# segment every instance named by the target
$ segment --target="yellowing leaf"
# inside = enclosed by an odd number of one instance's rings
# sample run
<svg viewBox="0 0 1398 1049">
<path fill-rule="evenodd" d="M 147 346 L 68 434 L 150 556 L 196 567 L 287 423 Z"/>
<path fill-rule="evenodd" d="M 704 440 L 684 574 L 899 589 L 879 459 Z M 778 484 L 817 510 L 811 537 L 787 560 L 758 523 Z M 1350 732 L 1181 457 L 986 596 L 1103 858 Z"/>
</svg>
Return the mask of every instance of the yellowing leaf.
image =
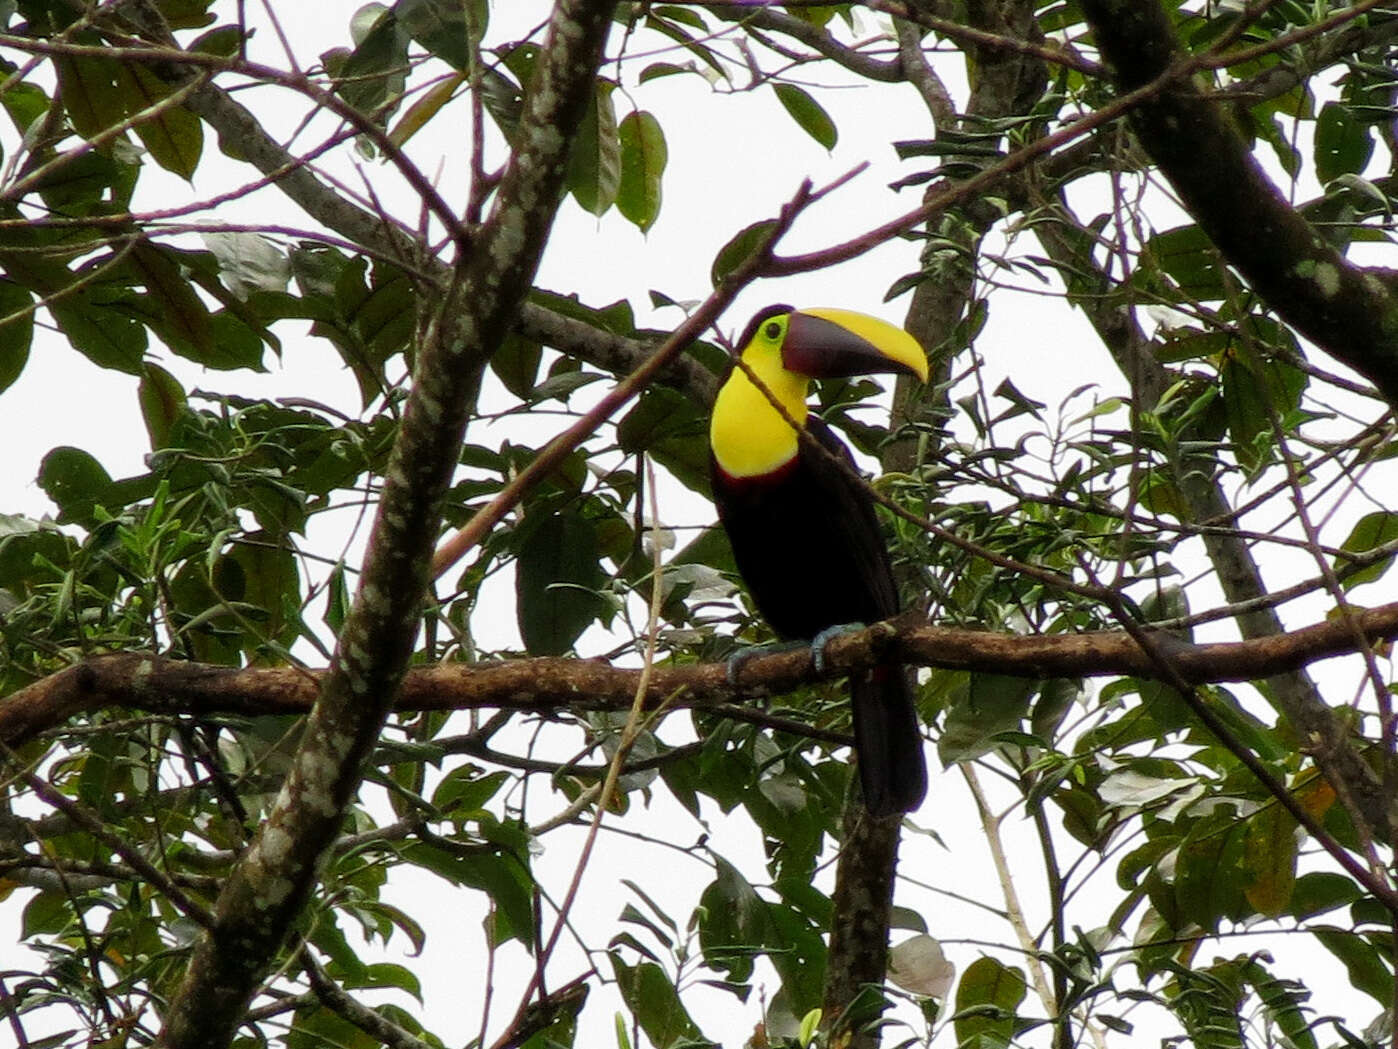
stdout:
<svg viewBox="0 0 1398 1049">
<path fill-rule="evenodd" d="M 1296 878 L 1297 844 L 1295 834 L 1297 822 L 1280 804 L 1271 804 L 1249 819 L 1245 838 L 1244 867 L 1251 880 L 1242 888 L 1247 901 L 1261 914 L 1274 918 L 1284 913 L 1290 901 Z"/>
</svg>

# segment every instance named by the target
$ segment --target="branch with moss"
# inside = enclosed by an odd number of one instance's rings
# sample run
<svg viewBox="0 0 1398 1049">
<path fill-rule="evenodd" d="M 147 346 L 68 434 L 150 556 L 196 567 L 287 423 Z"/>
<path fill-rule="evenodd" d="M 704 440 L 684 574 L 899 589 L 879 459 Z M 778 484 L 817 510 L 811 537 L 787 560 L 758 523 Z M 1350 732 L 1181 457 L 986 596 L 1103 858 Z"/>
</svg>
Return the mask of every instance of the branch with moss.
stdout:
<svg viewBox="0 0 1398 1049">
<path fill-rule="evenodd" d="M 646 693 L 647 707 L 713 709 L 740 700 L 776 695 L 886 661 L 1031 678 L 1122 676 L 1161 680 L 1160 671 L 1147 652 L 1126 632 L 1106 631 L 1067 635 L 1016 635 L 893 621 L 832 639 L 826 649 L 826 668 L 817 673 L 807 649 L 757 655 L 744 663 L 737 683 L 730 682 L 726 662 L 655 666 Z M 136 652 L 92 657 L 11 694 L 0 703 L 0 740 L 17 747 L 77 716 L 114 708 L 162 713 L 259 715 L 303 715 L 310 710 L 328 671 L 257 667 L 236 668 L 178 661 Z M 594 660 L 542 657 L 487 663 L 415 667 L 406 673 L 394 708 L 400 712 L 487 709 L 531 711 L 628 709 L 641 671 Z M 1354 651 L 1355 639 L 1346 623 L 1324 621 L 1283 634 L 1236 642 L 1192 644 L 1155 632 L 1171 654 L 1172 672 L 1191 685 L 1259 680 Z M 1369 643 L 1398 638 L 1398 602 L 1355 613 L 1355 622 Z"/>
<path fill-rule="evenodd" d="M 562 0 L 555 9 L 526 97 L 512 155 L 490 214 L 455 267 L 420 349 L 412 385 L 390 462 L 359 585 L 329 671 L 320 679 L 317 699 L 278 799 L 217 900 L 213 928 L 197 943 L 183 982 L 167 1010 L 160 1044 L 173 1049 L 227 1046 L 269 963 L 314 886 L 319 858 L 332 844 L 361 779 L 361 768 L 393 706 L 413 650 L 442 500 L 452 477 L 469 410 L 485 362 L 510 332 L 534 273 L 562 194 L 572 130 L 580 123 L 599 65 L 615 4 L 604 0 Z"/>
<path fill-rule="evenodd" d="M 1189 74 L 1207 63 L 1183 52 L 1167 13 L 1157 0 L 1084 0 L 1083 7 L 1097 44 L 1111 68 L 1119 91 L 1136 94 L 1145 86 L 1165 80 L 1164 88 L 1139 98 L 1132 107 L 1131 122 L 1143 146 L 1177 192 L 1184 205 L 1229 261 L 1279 316 L 1331 356 L 1368 378 L 1391 404 L 1398 404 L 1398 277 L 1393 270 L 1357 266 L 1345 259 L 1285 198 L 1261 168 L 1222 105 Z"/>
</svg>

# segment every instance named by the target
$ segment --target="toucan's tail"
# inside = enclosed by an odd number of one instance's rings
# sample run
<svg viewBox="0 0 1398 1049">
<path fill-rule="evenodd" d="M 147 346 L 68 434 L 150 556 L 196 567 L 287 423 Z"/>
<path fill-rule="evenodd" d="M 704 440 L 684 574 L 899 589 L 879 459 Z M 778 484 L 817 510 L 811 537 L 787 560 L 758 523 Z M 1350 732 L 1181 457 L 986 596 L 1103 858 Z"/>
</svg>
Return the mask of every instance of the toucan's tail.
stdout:
<svg viewBox="0 0 1398 1049">
<path fill-rule="evenodd" d="M 910 811 L 918 807 L 927 791 L 927 770 L 908 668 L 896 665 L 882 665 L 852 675 L 850 682 L 856 751 L 865 807 L 872 815 L 881 816 Z"/>
</svg>

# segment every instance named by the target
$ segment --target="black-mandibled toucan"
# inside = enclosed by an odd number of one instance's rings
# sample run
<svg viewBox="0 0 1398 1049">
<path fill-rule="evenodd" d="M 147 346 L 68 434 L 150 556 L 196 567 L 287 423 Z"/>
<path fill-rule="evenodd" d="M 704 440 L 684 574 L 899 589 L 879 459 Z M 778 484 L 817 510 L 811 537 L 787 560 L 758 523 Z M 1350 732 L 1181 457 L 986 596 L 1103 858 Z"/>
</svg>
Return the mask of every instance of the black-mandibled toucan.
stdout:
<svg viewBox="0 0 1398 1049">
<path fill-rule="evenodd" d="M 887 550 L 869 494 L 843 465 L 854 466 L 849 450 L 822 420 L 809 415 L 806 400 L 811 379 L 905 372 L 926 381 L 928 369 L 924 352 L 912 337 L 897 327 L 856 312 L 832 309 L 797 310 L 783 305 L 764 308 L 748 325 L 739 344 L 741 358 L 797 424 L 821 447 L 809 447 L 741 368 L 734 366 L 717 396 L 710 427 L 712 481 L 715 504 L 754 604 L 779 638 L 811 640 L 836 625 L 876 622 L 898 614 L 900 604 Z M 879 815 L 913 810 L 925 796 L 927 776 L 921 737 L 906 667 L 886 664 L 851 677 L 852 718 L 865 808 Z"/>
</svg>

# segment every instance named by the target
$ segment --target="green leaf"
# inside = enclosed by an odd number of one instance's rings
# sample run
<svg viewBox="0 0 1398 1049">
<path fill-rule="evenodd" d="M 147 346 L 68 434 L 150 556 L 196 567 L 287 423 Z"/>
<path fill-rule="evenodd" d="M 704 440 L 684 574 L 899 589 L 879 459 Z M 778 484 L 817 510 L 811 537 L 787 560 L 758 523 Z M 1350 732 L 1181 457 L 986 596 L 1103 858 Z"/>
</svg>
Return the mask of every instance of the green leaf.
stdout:
<svg viewBox="0 0 1398 1049">
<path fill-rule="evenodd" d="M 1032 699 L 1037 691 L 1037 683 L 1029 678 L 976 673 L 966 675 L 964 689 L 957 688 L 946 716 L 945 725 L 938 741 L 939 756 L 945 765 L 985 755 L 997 746 L 996 735 L 1019 728 L 1023 719 L 1029 712 Z"/>
<path fill-rule="evenodd" d="M 550 515 L 527 533 L 518 553 L 516 584 L 518 624 L 527 650 L 531 655 L 560 655 L 569 651 L 583 631 L 603 613 L 607 606 L 597 592 L 606 580 L 597 558 L 597 537 L 594 523 L 575 510 L 567 509 Z"/>
<path fill-rule="evenodd" d="M 181 105 L 159 105 L 173 93 L 172 88 L 138 63 L 118 63 L 118 88 L 127 117 L 133 117 L 157 107 L 154 113 L 146 115 L 133 127 L 152 158 L 163 168 L 188 180 L 192 179 L 202 154 L 203 130 L 200 119 Z"/>
<path fill-rule="evenodd" d="M 962 975 L 956 990 L 954 1026 L 958 1041 L 964 1044 L 973 1038 L 978 1044 L 1008 1046 L 1013 1031 L 1016 1009 L 1026 996 L 1027 988 L 1025 976 L 1018 968 L 1006 966 L 996 959 L 983 956 L 971 964 Z"/>
<path fill-rule="evenodd" d="M 710 31 L 703 18 L 695 12 L 674 5 L 661 8 L 649 7 L 644 26 L 676 41 L 710 67 L 717 79 L 729 80 L 729 74 L 724 64 L 713 51 L 704 45 L 701 40 L 710 38 Z M 701 31 L 699 38 L 685 30 L 684 24 Z"/>
<path fill-rule="evenodd" d="M 538 371 L 542 356 L 542 345 L 526 338 L 515 331 L 511 331 L 489 362 L 491 370 L 511 394 L 523 400 L 529 400 L 533 398 L 538 377 Z"/>
<path fill-rule="evenodd" d="M 404 271 L 385 264 L 375 263 L 368 294 L 360 299 L 348 316 L 355 333 L 367 348 L 377 370 L 395 354 L 406 350 L 416 332 L 417 300 L 412 281 Z"/>
<path fill-rule="evenodd" d="M 490 928 L 492 940 L 497 944 L 513 938 L 528 948 L 533 942 L 532 880 L 527 869 L 515 857 L 495 852 L 449 852 L 427 844 L 416 842 L 400 847 L 401 854 L 412 864 L 432 872 L 454 884 L 470 886 L 485 892 L 495 907 L 495 922 Z"/>
<path fill-rule="evenodd" d="M 1268 972 L 1255 957 L 1245 965 L 1245 974 L 1262 1001 L 1264 1012 L 1286 1038 L 1293 1049 L 1317 1049 L 1317 1043 L 1306 1014 L 1305 1003 L 1312 993 L 1296 981 L 1279 979 Z"/>
<path fill-rule="evenodd" d="M 1378 947 L 1357 932 L 1333 927 L 1316 927 L 1313 931 L 1320 943 L 1345 965 L 1351 985 L 1372 997 L 1386 1009 L 1392 1004 L 1394 979 L 1391 963 L 1385 960 Z"/>
<path fill-rule="evenodd" d="M 56 567 L 62 569 L 69 564 L 75 543 L 49 519 L 36 520 L 20 515 L 0 514 L 0 587 L 15 589 L 17 585 L 33 580 L 38 573 L 46 575 Z"/>
<path fill-rule="evenodd" d="M 654 116 L 646 111 L 638 110 L 629 114 L 622 121 L 618 131 L 621 153 L 621 174 L 617 192 L 616 205 L 621 214 L 644 232 L 649 230 L 657 218 L 661 205 L 662 179 L 668 156 L 666 143 L 661 126 Z"/>
<path fill-rule="evenodd" d="M 1323 185 L 1343 175 L 1362 173 L 1373 153 L 1374 143 L 1371 128 L 1353 118 L 1347 106 L 1334 101 L 1324 104 L 1317 120 L 1314 151 L 1317 178 Z"/>
<path fill-rule="evenodd" d="M 60 523 L 94 524 L 93 513 L 112 485 L 111 477 L 98 461 L 88 453 L 72 446 L 61 446 L 50 451 L 41 462 L 38 478 L 38 485 L 60 509 L 58 519 Z"/>
<path fill-rule="evenodd" d="M 73 920 L 66 893 L 42 891 L 36 894 L 25 907 L 21 919 L 21 938 L 26 940 L 32 937 L 45 934 L 58 934 L 65 930 Z"/>
<path fill-rule="evenodd" d="M 263 363 L 264 343 L 260 335 L 230 310 L 222 310 L 210 316 L 211 351 L 198 361 L 206 367 L 222 370 L 247 369 L 260 372 L 266 370 Z"/>
<path fill-rule="evenodd" d="M 746 227 L 728 241 L 717 253 L 711 267 L 711 280 L 716 287 L 730 274 L 752 257 L 767 240 L 776 226 L 775 220 L 762 220 Z"/>
<path fill-rule="evenodd" d="M 370 3 L 359 9 L 351 25 L 357 42 L 356 48 L 348 55 L 328 53 L 322 57 L 328 69 L 337 79 L 337 91 L 347 103 L 380 123 L 385 123 L 389 112 L 395 107 L 406 85 L 409 36 L 395 12 L 376 3 Z"/>
<path fill-rule="evenodd" d="M 147 343 L 146 332 L 142 325 L 127 313 L 100 302 L 90 288 L 82 287 L 75 291 L 47 304 L 50 313 L 73 347 L 99 367 L 139 375 Z"/>
<path fill-rule="evenodd" d="M 1288 911 L 1296 881 L 1297 846 L 1296 833 L 1298 825 L 1294 817 L 1279 804 L 1272 803 L 1248 819 L 1244 843 L 1244 870 L 1250 878 L 1243 890 L 1248 902 L 1262 915 L 1274 918 Z"/>
<path fill-rule="evenodd" d="M 86 57 L 56 56 L 53 61 L 59 84 L 59 94 L 74 129 L 83 137 L 90 139 L 124 120 L 127 114 L 117 85 L 120 74 L 120 63 L 106 57 Z"/>
<path fill-rule="evenodd" d="M 1303 874 L 1296 880 L 1289 904 L 1289 912 L 1298 919 L 1309 918 L 1352 903 L 1361 896 L 1361 890 L 1350 877 L 1334 872 L 1317 871 Z"/>
<path fill-rule="evenodd" d="M 618 424 L 617 434 L 620 447 L 629 454 L 645 451 L 650 453 L 688 487 L 704 493 L 708 492 L 709 454 L 706 417 L 695 405 L 694 400 L 657 385 L 646 391 Z"/>
<path fill-rule="evenodd" d="M 478 768 L 467 765 L 457 767 L 447 774 L 433 792 L 431 799 L 433 805 L 452 817 L 463 817 L 482 810 L 487 802 L 505 785 L 510 775 L 504 771 L 498 771 L 483 775 Z"/>
<path fill-rule="evenodd" d="M 480 70 L 482 103 L 485 110 L 495 121 L 507 141 L 513 142 L 523 108 L 523 93 L 520 84 L 526 78 L 522 77 L 518 82 L 500 71 L 492 65 L 483 64 Z M 537 49 L 527 44 L 515 49 L 514 54 L 532 56 L 537 53 Z"/>
<path fill-rule="evenodd" d="M 1295 368 L 1277 361 L 1254 361 L 1247 350 L 1240 348 L 1224 353 L 1220 366 L 1225 414 L 1234 451 L 1244 469 L 1252 473 L 1269 462 L 1274 439 L 1272 413 L 1282 417 L 1296 405 L 1305 380 Z"/>
<path fill-rule="evenodd" d="M 28 359 L 34 331 L 34 299 L 29 291 L 12 281 L 0 278 L 0 393 L 12 385 L 21 374 Z"/>
<path fill-rule="evenodd" d="M 403 28 L 413 39 L 431 54 L 444 61 L 463 74 L 471 68 L 472 42 L 480 40 L 488 24 L 489 9 L 486 0 L 399 0 L 394 9 Z"/>
<path fill-rule="evenodd" d="M 655 62 L 645 67 L 638 76 L 638 84 L 644 84 L 651 80 L 680 74 L 696 72 L 692 66 L 681 65 L 665 62 Z"/>
<path fill-rule="evenodd" d="M 1386 511 L 1376 511 L 1366 515 L 1359 520 L 1341 546 L 1343 550 L 1362 554 L 1398 539 L 1398 513 Z M 1362 568 L 1350 574 L 1341 576 L 1341 586 L 1347 590 L 1382 577 L 1393 565 L 1394 557 L 1390 556 Z M 1335 566 L 1338 571 L 1346 562 L 1345 558 L 1337 556 Z"/>
<path fill-rule="evenodd" d="M 208 363 L 210 357 L 215 355 L 210 311 L 181 270 L 177 255 L 171 250 L 147 241 L 141 241 L 133 246 L 128 257 L 156 308 L 150 325 L 176 353 L 199 363 Z"/>
<path fill-rule="evenodd" d="M 614 104 L 611 97 L 616 85 L 599 78 L 586 112 L 574 139 L 567 172 L 567 185 L 580 206 L 596 216 L 604 214 L 616 201 L 621 181 L 621 148 Z"/>
<path fill-rule="evenodd" d="M 1251 877 L 1245 865 L 1246 825 L 1239 822 L 1230 809 L 1198 822 L 1190 831 L 1180 848 L 1176 862 L 1174 897 L 1176 905 L 1183 918 L 1211 931 L 1217 928 L 1220 919 L 1241 920 L 1250 910 L 1244 894 Z"/>
<path fill-rule="evenodd" d="M 827 150 L 833 150 L 838 140 L 838 129 L 827 113 L 808 92 L 792 84 L 773 84 L 778 99 L 787 112 L 801 128 Z"/>
<path fill-rule="evenodd" d="M 150 440 L 152 451 L 158 451 L 168 446 L 171 433 L 179 417 L 187 410 L 185 393 L 179 382 L 165 370 L 153 364 L 148 363 L 144 366 L 138 388 L 138 396 L 142 415 Z"/>
<path fill-rule="evenodd" d="M 388 137 L 393 144 L 401 148 L 455 97 L 457 91 L 470 81 L 467 73 L 458 73 L 453 76 L 434 84 L 412 102 L 400 120 L 390 129 Z"/>
<path fill-rule="evenodd" d="M 326 608 L 325 621 L 338 636 L 348 616 L 352 603 L 345 579 L 345 565 L 343 559 L 335 564 L 326 582 Z"/>
<path fill-rule="evenodd" d="M 673 983 L 661 967 L 651 962 L 643 962 L 634 967 L 628 966 L 613 952 L 609 952 L 609 958 L 623 999 L 651 1043 L 658 1049 L 667 1049 L 681 1041 L 702 1038 L 701 1033 L 685 1008 Z"/>
<path fill-rule="evenodd" d="M 236 564 L 240 581 L 238 594 L 223 594 L 227 599 L 242 602 L 261 610 L 263 614 L 258 619 L 258 630 L 249 632 L 245 640 L 244 650 L 254 656 L 263 650 L 264 644 L 285 645 L 294 640 L 297 625 L 293 611 L 300 606 L 300 579 L 294 554 L 290 547 L 280 543 L 275 532 L 259 531 L 248 533 L 246 541 L 236 545 L 221 561 L 224 571 Z"/>
<path fill-rule="evenodd" d="M 1217 249 L 1198 226 L 1191 225 L 1168 230 L 1151 237 L 1147 244 L 1145 255 L 1153 267 L 1142 267 L 1137 276 L 1144 276 L 1150 272 L 1150 268 L 1157 268 L 1172 278 L 1183 294 L 1200 301 L 1216 301 L 1222 299 L 1224 294 Z"/>
</svg>

